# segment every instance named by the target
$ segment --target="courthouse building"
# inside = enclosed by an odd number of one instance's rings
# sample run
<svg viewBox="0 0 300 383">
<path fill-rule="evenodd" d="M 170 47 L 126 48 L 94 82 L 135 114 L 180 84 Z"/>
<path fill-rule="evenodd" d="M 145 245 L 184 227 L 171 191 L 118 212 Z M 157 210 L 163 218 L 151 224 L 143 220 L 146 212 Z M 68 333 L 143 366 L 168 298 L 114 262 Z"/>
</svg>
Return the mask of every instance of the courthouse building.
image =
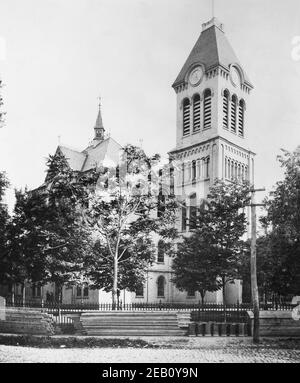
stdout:
<svg viewBox="0 0 300 383">
<path fill-rule="evenodd" d="M 177 117 L 177 123 L 174 132 L 176 136 L 176 147 L 170 150 L 169 157 L 182 170 L 175 173 L 175 192 L 182 200 L 182 211 L 178 212 L 179 220 L 179 230 L 182 235 L 188 235 L 190 218 L 207 195 L 210 187 L 216 178 L 228 181 L 235 179 L 254 181 L 254 154 L 248 146 L 247 108 L 251 91 L 253 87 L 242 65 L 238 59 L 226 36 L 223 25 L 215 18 L 202 25 L 202 32 L 172 86 L 176 94 L 176 104 L 174 111 Z M 165 255 L 158 246 L 156 262 L 149 268 L 144 286 L 135 292 L 121 292 L 120 297 L 123 303 L 138 302 L 197 302 L 201 299 L 199 293 L 178 291 L 172 282 L 172 258 Z M 94 140 L 81 152 L 58 145 L 57 152 L 64 153 L 72 170 L 85 171 L 107 162 L 117 164 L 121 147 L 113 138 L 105 136 L 100 107 L 94 130 Z M 63 289 L 63 303 L 87 302 L 91 303 L 111 302 L 111 295 L 102 291 L 89 289 L 85 286 L 78 286 Z M 241 280 L 229 285 L 226 292 L 228 303 L 241 302 L 242 292 Z M 38 297 L 41 293 L 44 299 L 51 294 L 55 294 L 55 286 L 50 285 L 33 291 Z M 205 301 L 222 303 L 222 291 L 206 294 Z M 32 294 L 32 289 L 28 288 L 27 296 Z"/>
</svg>

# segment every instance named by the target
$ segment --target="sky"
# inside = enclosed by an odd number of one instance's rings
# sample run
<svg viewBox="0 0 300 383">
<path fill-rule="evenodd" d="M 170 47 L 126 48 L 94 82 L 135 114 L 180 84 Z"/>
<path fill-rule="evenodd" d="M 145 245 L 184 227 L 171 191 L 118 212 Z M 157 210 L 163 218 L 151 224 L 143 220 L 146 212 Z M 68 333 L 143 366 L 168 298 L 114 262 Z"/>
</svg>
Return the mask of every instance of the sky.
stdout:
<svg viewBox="0 0 300 383">
<path fill-rule="evenodd" d="M 0 75 L 5 85 L 2 92 L 6 114 L 6 126 L 0 130 L 0 171 L 6 171 L 11 183 L 11 188 L 7 194 L 7 202 L 13 207 L 13 189 L 27 186 L 31 189 L 38 186 L 44 181 L 47 155 L 54 153 L 59 142 L 82 151 L 93 137 L 93 129 L 97 115 L 99 94 L 102 99 L 102 114 L 105 130 L 122 145 L 129 143 L 142 145 L 148 154 L 159 152 L 164 156 L 175 146 L 176 124 L 176 95 L 171 86 L 200 34 L 204 23 L 212 18 L 212 0 L 0 0 Z M 294 150 L 300 142 L 300 55 L 294 53 L 300 43 L 300 0 L 215 0 L 215 16 L 225 25 L 225 32 L 239 59 L 254 86 L 247 109 L 249 146 L 256 154 L 255 183 L 257 187 L 265 186 L 268 192 L 283 175 L 276 158 L 281 149 Z"/>
</svg>

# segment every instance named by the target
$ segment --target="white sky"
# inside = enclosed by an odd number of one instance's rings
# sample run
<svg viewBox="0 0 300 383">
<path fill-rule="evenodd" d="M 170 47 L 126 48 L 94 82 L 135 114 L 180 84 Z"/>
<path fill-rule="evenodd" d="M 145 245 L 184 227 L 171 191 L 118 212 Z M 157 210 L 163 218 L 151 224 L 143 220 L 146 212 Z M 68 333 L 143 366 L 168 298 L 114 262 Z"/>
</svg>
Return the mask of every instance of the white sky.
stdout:
<svg viewBox="0 0 300 383">
<path fill-rule="evenodd" d="M 211 0 L 0 0 L 0 73 L 5 85 L 3 93 L 7 115 L 5 127 L 0 130 L 0 169 L 7 172 L 13 187 L 36 187 L 44 180 L 46 156 L 56 150 L 59 135 L 63 144 L 82 150 L 93 136 L 93 128 L 97 113 L 98 97 L 101 93 L 104 126 L 120 144 L 132 143 L 137 145 L 142 138 L 144 147 L 148 153 L 158 152 L 164 155 L 175 146 L 175 126 L 176 120 L 175 93 L 171 86 L 201 32 L 201 24 L 211 19 Z M 225 32 L 243 66 L 255 87 L 247 110 L 250 147 L 256 154 L 256 185 L 270 187 L 282 176 L 276 158 L 281 147 L 292 150 L 300 143 L 300 61 L 291 59 L 292 39 L 300 34 L 300 0 L 215 0 L 216 15 L 225 26 Z M 7 199 L 11 206 L 13 201 L 11 189 Z"/>
</svg>

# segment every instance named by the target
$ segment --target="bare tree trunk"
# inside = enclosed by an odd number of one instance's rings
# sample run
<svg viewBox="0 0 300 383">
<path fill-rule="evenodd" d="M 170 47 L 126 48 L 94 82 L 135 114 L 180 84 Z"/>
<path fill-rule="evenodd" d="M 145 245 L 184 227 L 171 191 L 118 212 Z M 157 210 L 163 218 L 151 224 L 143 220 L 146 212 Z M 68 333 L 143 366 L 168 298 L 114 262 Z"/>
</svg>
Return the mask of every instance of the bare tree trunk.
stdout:
<svg viewBox="0 0 300 383">
<path fill-rule="evenodd" d="M 226 290 L 225 292 L 226 284 L 226 279 L 223 275 L 222 280 L 222 288 L 223 304 L 224 320 L 225 324 L 227 320 L 226 313 Z"/>
<path fill-rule="evenodd" d="M 116 308 L 117 298 L 118 280 L 118 251 L 116 250 L 114 257 L 114 264 L 113 273 L 114 271 L 113 278 L 113 283 L 112 296 L 112 300 L 113 310 L 117 309 Z"/>
</svg>

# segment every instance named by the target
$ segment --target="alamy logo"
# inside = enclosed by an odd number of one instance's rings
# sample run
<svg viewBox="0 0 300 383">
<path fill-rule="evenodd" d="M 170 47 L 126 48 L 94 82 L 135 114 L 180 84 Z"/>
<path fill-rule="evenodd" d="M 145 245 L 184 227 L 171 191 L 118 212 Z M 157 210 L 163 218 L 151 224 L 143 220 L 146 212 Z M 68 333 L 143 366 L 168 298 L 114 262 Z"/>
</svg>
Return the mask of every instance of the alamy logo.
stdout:
<svg viewBox="0 0 300 383">
<path fill-rule="evenodd" d="M 291 42 L 293 46 L 291 54 L 292 59 L 295 61 L 300 61 L 300 36 L 294 36 L 294 37 Z"/>
</svg>

